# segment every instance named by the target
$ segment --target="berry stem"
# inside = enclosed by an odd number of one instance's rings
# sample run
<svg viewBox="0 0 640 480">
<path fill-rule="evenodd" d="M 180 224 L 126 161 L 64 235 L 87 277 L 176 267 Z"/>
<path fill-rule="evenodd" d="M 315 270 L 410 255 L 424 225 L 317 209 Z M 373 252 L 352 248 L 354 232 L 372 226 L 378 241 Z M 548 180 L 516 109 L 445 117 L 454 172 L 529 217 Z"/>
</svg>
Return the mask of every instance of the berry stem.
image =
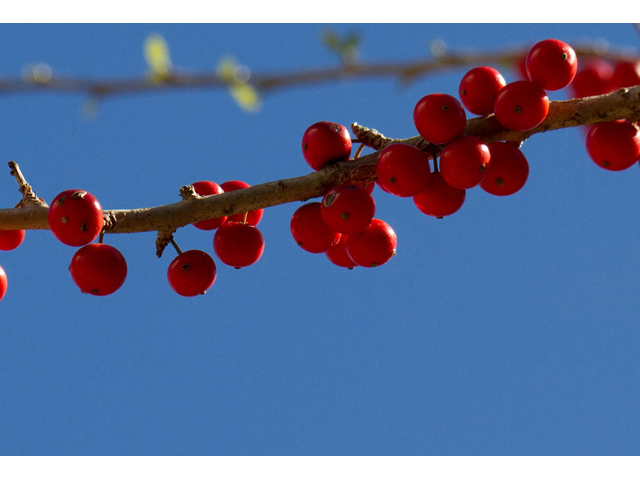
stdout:
<svg viewBox="0 0 640 480">
<path fill-rule="evenodd" d="M 182 255 L 182 252 L 173 238 L 172 239 L 171 237 L 170 242 L 173 246 L 178 254 L 178 255 Z"/>
</svg>

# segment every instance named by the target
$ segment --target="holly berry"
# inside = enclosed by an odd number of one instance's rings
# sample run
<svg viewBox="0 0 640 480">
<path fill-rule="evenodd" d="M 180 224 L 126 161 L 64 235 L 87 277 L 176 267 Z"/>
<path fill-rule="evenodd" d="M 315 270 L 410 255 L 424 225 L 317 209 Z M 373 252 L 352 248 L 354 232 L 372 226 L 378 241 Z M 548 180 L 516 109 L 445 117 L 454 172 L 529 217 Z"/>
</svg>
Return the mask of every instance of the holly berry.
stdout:
<svg viewBox="0 0 640 480">
<path fill-rule="evenodd" d="M 4 297 L 6 293 L 8 285 L 8 282 L 6 274 L 3 268 L 0 265 L 0 299 L 1 301 Z"/>
<path fill-rule="evenodd" d="M 439 93 L 425 96 L 418 101 L 414 109 L 413 116 L 415 126 L 421 136 L 427 141 L 436 144 L 445 144 L 462 135 L 466 127 L 466 114 L 460 102 L 454 97 L 446 94 Z"/>
<path fill-rule="evenodd" d="M 341 267 L 352 269 L 358 265 L 349 257 L 349 256 L 346 250 L 346 242 L 349 235 L 342 235 L 337 244 L 335 245 L 325 252 L 326 257 L 334 264 Z"/>
<path fill-rule="evenodd" d="M 321 203 L 321 213 L 323 218 L 326 223 L 332 230 L 345 234 L 351 234 L 359 232 L 363 230 L 370 224 L 374 217 L 375 213 L 375 202 L 372 196 L 362 187 L 352 184 L 343 184 L 330 189 L 325 195 Z"/>
<path fill-rule="evenodd" d="M 427 215 L 439 218 L 450 215 L 458 211 L 462 206 L 466 197 L 466 190 L 454 188 L 444 181 L 440 172 L 433 172 L 431 176 L 430 182 L 423 190 L 413 197 L 414 205 L 423 213 Z"/>
<path fill-rule="evenodd" d="M 180 254 L 172 260 L 167 271 L 167 277 L 169 284 L 174 291 L 180 295 L 187 297 L 192 297 L 200 294 L 204 294 L 214 284 L 217 274 L 217 270 L 214 260 L 205 252 L 198 250 L 190 250 Z"/>
<path fill-rule="evenodd" d="M 443 179 L 451 186 L 458 189 L 469 189 L 479 184 L 485 177 L 491 160 L 491 156 L 489 150 L 485 144 L 475 137 L 463 135 L 445 146 L 441 154 L 440 161 L 440 171 Z"/>
<path fill-rule="evenodd" d="M 368 227 L 363 231 L 348 236 L 346 242 L 346 250 L 350 258 L 358 265 L 370 268 L 382 265 L 386 263 L 396 254 L 397 238 L 393 229 L 385 222 L 379 219 L 374 219 Z"/>
<path fill-rule="evenodd" d="M 539 42 L 531 48 L 527 56 L 526 65 L 529 79 L 540 86 L 545 90 L 553 91 L 561 89 L 569 85 L 576 75 L 578 65 L 578 61 L 575 52 L 572 47 L 565 43 L 555 39 L 548 39 Z"/>
<path fill-rule="evenodd" d="M 459 85 L 459 96 L 464 107 L 472 113 L 483 116 L 493 113 L 495 101 L 498 93 L 506 84 L 506 82 L 502 75 L 496 70 L 487 66 L 481 66 L 469 70 L 463 77 Z"/>
<path fill-rule="evenodd" d="M 224 191 L 217 183 L 210 181 L 200 181 L 192 184 L 194 190 L 198 195 L 207 196 L 224 193 Z M 208 231 L 216 229 L 226 221 L 228 217 L 224 216 L 218 218 L 201 221 L 193 224 L 196 228 Z"/>
<path fill-rule="evenodd" d="M 54 236 L 64 244 L 77 247 L 85 245 L 96 239 L 103 227 L 103 212 L 99 202 L 93 195 L 83 190 L 65 190 L 54 198 L 48 211 L 48 219 L 49 227 Z"/>
<path fill-rule="evenodd" d="M 510 130 L 519 131 L 525 131 L 534 128 L 543 122 L 547 115 L 549 108 L 549 100 L 544 90 L 538 85 L 530 81 L 515 81 L 505 86 L 498 94 L 495 105 L 495 117 L 502 126 Z"/>
<path fill-rule="evenodd" d="M 262 234 L 256 226 L 247 223 L 243 223 L 232 221 L 228 221 L 216 230 L 213 240 L 213 248 L 215 253 L 221 261 L 227 265 L 237 268 L 245 267 L 256 263 L 262 255 L 264 250 L 264 239 Z"/>
<path fill-rule="evenodd" d="M 602 59 L 595 58 L 589 60 L 581 70 L 577 72 L 571 84 L 571 88 L 575 97 L 578 98 L 599 95 L 611 92 L 613 88 L 612 84 L 613 68 L 608 62 Z"/>
<path fill-rule="evenodd" d="M 345 127 L 339 124 L 330 122 L 322 121 L 309 126 L 303 134 L 302 143 L 302 151 L 304 159 L 310 167 L 317 171 L 326 165 L 334 162 L 348 160 L 350 156 L 352 144 L 349 132 Z"/>
<path fill-rule="evenodd" d="M 25 230 L 6 230 L 4 231 L 0 231 L 0 250 L 5 251 L 9 251 L 15 249 L 22 244 L 25 237 Z"/>
<path fill-rule="evenodd" d="M 228 192 L 240 189 L 248 188 L 251 186 L 243 181 L 234 180 L 221 183 L 220 187 L 224 192 Z M 257 209 L 259 210 L 249 211 L 247 215 L 246 222 L 251 225 L 257 226 L 260 222 L 263 216 L 263 209 Z M 244 213 L 239 213 L 227 217 L 227 221 L 243 222 L 244 218 Z"/>
<path fill-rule="evenodd" d="M 407 144 L 400 143 L 387 146 L 380 153 L 377 165 L 377 169 L 378 183 L 382 189 L 397 196 L 404 197 L 409 197 L 414 195 L 420 191 L 429 181 L 430 169 L 428 158 L 419 148 Z"/>
<path fill-rule="evenodd" d="M 480 186 L 483 190 L 491 194 L 499 196 L 505 196 L 513 194 L 520 190 L 525 184 L 528 178 L 529 172 L 529 166 L 525 156 L 518 147 L 511 143 L 501 142 L 492 142 L 487 144 L 491 157 L 491 161 L 487 173 Z"/>
<path fill-rule="evenodd" d="M 111 295 L 123 285 L 127 275 L 127 264 L 122 254 L 115 248 L 109 245 L 100 243 L 94 243 L 85 246 L 78 250 L 74 255 L 69 266 L 70 273 L 74 282 L 83 293 L 99 296 Z"/>
<path fill-rule="evenodd" d="M 592 126 L 587 133 L 586 142 L 587 151 L 591 159 L 599 166 L 605 169 L 613 171 L 619 171 L 627 169 L 637 161 L 640 155 L 640 136 L 636 127 L 626 120 L 617 120 L 615 121 L 600 123 Z"/>
<path fill-rule="evenodd" d="M 341 234 L 328 227 L 322 216 L 320 202 L 312 202 L 302 206 L 295 211 L 291 219 L 290 228 L 294 241 L 304 250 L 311 253 L 324 253 L 339 242 Z"/>
<path fill-rule="evenodd" d="M 640 60 L 630 61 L 618 62 L 615 66 L 611 80 L 611 86 L 613 90 L 622 88 L 635 86 L 640 84 Z"/>
</svg>

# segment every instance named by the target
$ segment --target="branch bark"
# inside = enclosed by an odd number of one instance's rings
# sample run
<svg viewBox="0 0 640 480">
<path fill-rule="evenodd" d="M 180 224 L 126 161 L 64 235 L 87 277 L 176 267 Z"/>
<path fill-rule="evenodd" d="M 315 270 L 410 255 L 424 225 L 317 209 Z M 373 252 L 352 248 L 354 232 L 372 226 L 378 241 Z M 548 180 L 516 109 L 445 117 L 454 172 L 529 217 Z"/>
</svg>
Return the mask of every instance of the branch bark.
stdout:
<svg viewBox="0 0 640 480">
<path fill-rule="evenodd" d="M 321 170 L 304 176 L 273 181 L 248 188 L 207 197 L 200 197 L 187 187 L 182 188 L 183 200 L 169 205 L 125 210 L 105 210 L 105 233 L 129 233 L 153 231 L 172 232 L 181 227 L 199 221 L 323 196 L 333 186 L 346 182 L 365 183 L 376 178 L 376 164 L 380 149 L 393 142 L 402 142 L 417 146 L 431 156 L 435 148 L 419 136 L 402 139 L 391 139 L 374 130 L 352 124 L 352 131 L 366 145 L 378 151 L 357 159 L 328 166 Z M 542 124 L 531 130 L 524 132 L 509 131 L 500 125 L 492 115 L 468 120 L 465 134 L 475 136 L 485 142 L 499 141 L 522 142 L 533 135 L 549 131 L 621 119 L 636 122 L 640 121 L 640 86 L 625 88 L 609 94 L 593 97 L 551 102 L 548 116 Z M 21 208 L 0 209 L 0 230 L 32 229 L 48 229 L 47 215 L 48 207 L 37 199 L 23 204 Z M 24 186 L 19 182 L 22 192 Z"/>
</svg>

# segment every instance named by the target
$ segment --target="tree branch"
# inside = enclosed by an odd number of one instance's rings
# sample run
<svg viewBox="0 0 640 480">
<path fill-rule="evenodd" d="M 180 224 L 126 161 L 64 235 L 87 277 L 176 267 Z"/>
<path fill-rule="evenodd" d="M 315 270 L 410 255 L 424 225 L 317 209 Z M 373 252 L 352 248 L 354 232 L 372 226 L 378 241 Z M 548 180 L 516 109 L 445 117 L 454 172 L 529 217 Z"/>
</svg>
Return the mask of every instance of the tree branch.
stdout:
<svg viewBox="0 0 640 480">
<path fill-rule="evenodd" d="M 199 221 L 323 196 L 333 186 L 347 182 L 365 183 L 376 178 L 376 167 L 378 151 L 354 160 L 330 165 L 319 171 L 304 176 L 274 181 L 243 189 L 206 197 L 197 196 L 187 185 L 180 190 L 184 200 L 173 204 L 154 207 L 125 210 L 105 210 L 105 233 L 128 233 L 154 231 L 170 233 L 181 227 Z M 465 134 L 475 136 L 485 142 L 500 141 L 523 142 L 532 135 L 548 131 L 621 119 L 626 119 L 633 122 L 640 121 L 640 86 L 624 88 L 612 93 L 593 97 L 551 102 L 548 116 L 542 124 L 531 130 L 524 132 L 508 131 L 491 116 L 468 119 Z M 48 229 L 46 204 L 37 200 L 23 203 L 22 208 L 0 209 L 0 230 L 33 229 Z M 356 136 L 366 145 L 378 150 L 393 142 L 402 142 L 417 146 L 430 156 L 434 153 L 434 147 L 419 136 L 402 139 L 390 139 L 373 130 L 354 124 L 352 128 Z M 20 172 L 18 177 L 21 191 L 26 190 L 26 181 Z M 18 165 L 12 162 L 12 172 L 19 172 Z"/>
<path fill-rule="evenodd" d="M 257 90 L 263 93 L 287 87 L 361 78 L 395 77 L 401 81 L 408 82 L 428 74 L 466 66 L 489 65 L 506 65 L 514 68 L 526 55 L 531 46 L 527 46 L 506 51 L 490 52 L 448 52 L 430 60 L 417 60 L 405 62 L 371 63 L 347 63 L 337 67 L 307 70 L 282 74 L 259 73 L 251 75 L 250 82 Z M 230 84 L 216 73 L 200 72 L 194 73 L 176 70 L 165 76 L 160 80 L 148 77 L 107 80 L 96 80 L 54 75 L 48 70 L 46 76 L 39 73 L 36 65 L 31 73 L 19 78 L 0 78 L 0 94 L 14 94 L 34 92 L 51 93 L 76 93 L 102 98 L 110 96 L 148 92 L 163 92 L 168 90 L 200 88 L 228 88 Z M 638 59 L 637 55 L 622 51 L 612 51 L 606 46 L 593 42 L 592 44 L 572 45 L 577 55 L 582 58 L 589 57 L 603 58 L 613 61 L 626 61 Z"/>
</svg>

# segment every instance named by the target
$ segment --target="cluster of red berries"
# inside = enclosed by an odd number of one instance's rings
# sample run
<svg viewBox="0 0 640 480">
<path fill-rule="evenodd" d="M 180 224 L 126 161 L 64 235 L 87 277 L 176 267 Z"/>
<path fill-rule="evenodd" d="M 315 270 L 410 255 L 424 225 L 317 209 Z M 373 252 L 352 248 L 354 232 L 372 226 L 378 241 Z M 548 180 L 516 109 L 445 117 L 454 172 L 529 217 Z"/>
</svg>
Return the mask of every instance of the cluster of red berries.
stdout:
<svg viewBox="0 0 640 480">
<path fill-rule="evenodd" d="M 385 264 L 396 254 L 397 236 L 387 223 L 375 217 L 376 206 L 372 194 L 375 183 L 382 191 L 401 197 L 410 197 L 421 212 L 439 218 L 453 214 L 463 206 L 467 189 L 479 186 L 488 193 L 499 196 L 511 195 L 522 189 L 528 179 L 529 164 L 517 145 L 507 142 L 484 143 L 475 137 L 464 134 L 467 123 L 465 108 L 474 115 L 493 115 L 504 128 L 516 131 L 527 131 L 541 124 L 549 112 L 548 91 L 560 90 L 570 85 L 576 97 L 604 94 L 616 89 L 640 84 L 640 61 L 618 63 L 614 67 L 600 59 L 590 59 L 580 71 L 575 52 L 568 44 L 549 38 L 533 46 L 521 66 L 524 79 L 507 84 L 498 70 L 487 66 L 474 67 L 464 75 L 459 85 L 459 98 L 439 93 L 426 95 L 415 104 L 413 118 L 417 131 L 430 145 L 429 155 L 409 144 L 392 143 L 380 151 L 376 167 L 377 180 L 363 185 L 351 183 L 339 185 L 329 190 L 320 202 L 307 203 L 296 210 L 291 219 L 290 228 L 294 240 L 305 251 L 325 254 L 329 261 L 341 267 L 375 267 Z M 94 241 L 104 229 L 103 211 L 97 199 L 85 190 L 66 190 L 55 197 L 48 211 L 49 227 L 55 237 L 65 244 L 80 248 L 73 256 L 69 268 L 73 280 L 82 292 L 100 296 L 112 294 L 123 285 L 127 275 L 127 264 L 122 254 L 114 247 Z M 212 248 L 220 261 L 236 269 L 255 264 L 264 252 L 264 238 L 257 226 L 264 212 L 260 210 L 197 222 L 194 226 L 202 230 L 215 230 Z M 636 125 L 625 119 L 593 125 L 587 133 L 586 145 L 589 156 L 600 167 L 615 171 L 627 169 L 640 158 L 640 135 Z M 302 140 L 303 158 L 316 172 L 329 164 L 350 160 L 352 143 L 348 130 L 344 126 L 329 122 L 318 122 L 305 130 Z M 167 276 L 170 287 L 181 296 L 194 296 L 206 292 L 215 282 L 217 272 L 215 262 L 208 253 L 198 250 L 181 251 L 172 239 L 178 254 L 168 266 Z M 219 185 L 209 180 L 192 184 L 197 195 L 208 196 L 250 187 L 242 181 L 229 181 Z M 25 231 L 0 231 L 0 250 L 13 250 L 23 242 Z M 7 276 L 0 266 L 0 300 L 4 297 L 7 287 Z M 429 162 L 430 156 L 433 160 L 433 172 Z M 440 149 L 439 168 L 437 154 Z"/>
</svg>

